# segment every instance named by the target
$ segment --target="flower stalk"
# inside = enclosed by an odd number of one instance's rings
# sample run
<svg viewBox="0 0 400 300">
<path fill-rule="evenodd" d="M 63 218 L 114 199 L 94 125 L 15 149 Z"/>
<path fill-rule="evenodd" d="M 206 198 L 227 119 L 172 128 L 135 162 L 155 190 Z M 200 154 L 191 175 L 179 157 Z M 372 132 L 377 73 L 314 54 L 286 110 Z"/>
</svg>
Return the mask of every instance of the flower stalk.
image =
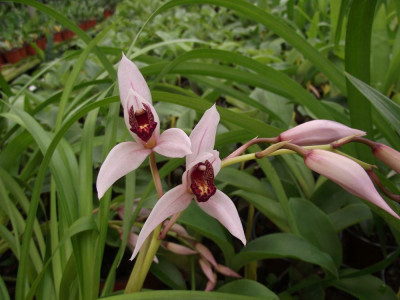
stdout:
<svg viewBox="0 0 400 300">
<path fill-rule="evenodd" d="M 155 229 L 152 234 L 146 240 L 143 246 L 142 250 L 139 254 L 125 289 L 125 294 L 139 291 L 142 289 L 144 281 L 147 275 L 151 265 L 154 257 L 161 243 L 159 237 L 162 225 L 163 224 L 159 224 Z M 153 151 L 149 157 L 150 168 L 158 196 L 160 199 L 163 195 L 163 191 L 161 181 L 156 163 L 155 155 Z"/>
</svg>

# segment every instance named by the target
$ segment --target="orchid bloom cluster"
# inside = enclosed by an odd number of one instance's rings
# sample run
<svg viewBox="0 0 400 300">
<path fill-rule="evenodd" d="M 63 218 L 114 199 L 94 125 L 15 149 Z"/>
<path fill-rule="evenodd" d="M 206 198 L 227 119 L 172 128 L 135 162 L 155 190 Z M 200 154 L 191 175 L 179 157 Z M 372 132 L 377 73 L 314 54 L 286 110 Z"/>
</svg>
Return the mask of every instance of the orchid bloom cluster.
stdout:
<svg viewBox="0 0 400 300">
<path fill-rule="evenodd" d="M 159 118 L 153 106 L 150 91 L 142 75 L 134 63 L 123 55 L 118 70 L 118 78 L 120 97 L 126 125 L 134 141 L 120 143 L 111 150 L 100 169 L 97 180 L 98 197 L 101 198 L 113 183 L 123 176 L 139 167 L 144 160 L 155 152 L 167 157 L 186 157 L 186 169 L 182 177 L 182 183 L 162 195 L 148 216 L 138 236 L 133 233 L 129 241 L 133 252 L 131 259 L 135 258 L 147 238 L 159 225 L 172 216 L 173 223 L 165 226 L 173 231 L 180 225 L 172 225 L 181 212 L 187 208 L 192 200 L 205 212 L 216 219 L 234 236 L 246 246 L 246 239 L 238 212 L 231 199 L 214 185 L 214 180 L 221 168 L 219 153 L 214 147 L 219 115 L 215 105 L 208 109 L 188 137 L 182 130 L 175 128 L 168 129 L 161 133 Z M 229 155 L 226 160 L 237 157 L 245 151 L 251 144 L 268 142 L 296 152 L 302 156 L 307 167 L 333 181 L 352 194 L 365 200 L 379 207 L 399 220 L 398 215 L 379 194 L 365 169 L 358 163 L 350 158 L 335 152 L 336 148 L 348 142 L 360 142 L 370 146 L 374 155 L 398 173 L 400 173 L 400 153 L 390 147 L 361 138 L 367 133 L 330 120 L 314 120 L 285 131 L 275 138 L 253 139 Z M 218 265 L 210 252 L 201 243 L 192 242 L 192 249 L 170 242 L 164 242 L 163 246 L 171 251 L 184 255 L 199 254 L 199 264 L 209 281 L 206 289 L 213 289 L 216 276 L 212 269 L 229 276 L 237 277 L 239 275 L 225 266 Z M 330 144 L 331 149 L 319 149 L 309 146 Z M 263 151 L 255 154 L 253 158 L 264 158 L 268 153 Z"/>
</svg>

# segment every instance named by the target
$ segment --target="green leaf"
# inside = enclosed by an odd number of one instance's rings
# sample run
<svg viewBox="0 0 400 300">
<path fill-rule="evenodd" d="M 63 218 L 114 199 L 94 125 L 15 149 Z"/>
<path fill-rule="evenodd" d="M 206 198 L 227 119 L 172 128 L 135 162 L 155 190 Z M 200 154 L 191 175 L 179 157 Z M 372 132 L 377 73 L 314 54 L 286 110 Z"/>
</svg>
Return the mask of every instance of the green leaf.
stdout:
<svg viewBox="0 0 400 300">
<path fill-rule="evenodd" d="M 150 270 L 154 275 L 167 285 L 173 289 L 178 290 L 186 290 L 186 285 L 181 273 L 176 266 L 164 258 L 162 257 L 158 257 L 159 263 L 152 263 Z"/>
<path fill-rule="evenodd" d="M 396 295 L 390 287 L 384 284 L 381 280 L 376 277 L 372 275 L 365 275 L 360 277 L 341 279 L 334 281 L 331 285 L 352 295 L 359 299 L 368 300 L 395 300 L 397 299 Z M 342 276 L 352 272 L 352 270 L 346 270 L 340 273 L 341 277 Z"/>
<path fill-rule="evenodd" d="M 310 263 L 318 265 L 331 274 L 337 277 L 337 270 L 331 257 L 327 254 L 321 251 L 306 240 L 291 233 L 277 233 L 264 236 L 256 239 L 247 244 L 241 251 L 241 252 L 234 257 L 233 262 L 234 269 L 237 269 L 247 263 L 255 260 L 275 258 L 292 258 L 301 260 Z"/>
<path fill-rule="evenodd" d="M 376 3 L 377 0 L 359 0 L 351 2 L 350 11 L 348 18 L 345 49 L 345 68 L 347 72 L 361 79 L 366 82 L 370 82 L 370 59 L 371 32 Z M 352 127 L 366 131 L 368 135 L 372 134 L 372 119 L 371 106 L 360 92 L 347 80 L 347 92 L 351 123 Z M 361 146 L 357 144 L 356 147 L 358 155 L 362 160 L 366 161 L 371 160 L 372 156 L 369 152 L 365 152 Z"/>
<path fill-rule="evenodd" d="M 387 25 L 388 21 L 387 20 L 386 6 L 382 3 L 377 9 L 374 20 L 372 29 L 371 44 L 371 64 L 373 72 L 371 74 L 371 85 L 381 92 L 386 92 L 383 90 L 385 77 L 388 72 L 388 69 L 391 55 L 389 38 L 388 34 Z"/>
<path fill-rule="evenodd" d="M 167 290 L 161 291 L 150 291 L 120 295 L 102 298 L 100 299 L 111 300 L 164 300 L 179 299 L 202 300 L 249 300 L 260 299 L 255 297 L 250 296 L 236 295 L 224 293 L 214 292 L 188 291 L 181 291 Z"/>
<path fill-rule="evenodd" d="M 250 131 L 255 135 L 266 136 L 277 136 L 282 130 L 269 125 L 265 123 L 250 117 L 244 114 L 237 113 L 221 107 L 217 107 L 218 111 L 220 114 L 221 120 L 230 122 Z M 200 113 L 204 113 L 207 109 L 211 107 L 211 103 L 201 98 L 189 97 L 170 93 L 154 91 L 152 93 L 152 97 L 154 101 L 161 101 L 178 104 L 187 107 L 194 109 Z"/>
<path fill-rule="evenodd" d="M 296 226 L 300 235 L 322 251 L 330 255 L 335 263 L 336 267 L 340 266 L 342 259 L 342 247 L 336 231 L 329 219 L 327 215 L 311 202 L 300 198 L 292 198 L 290 201 L 291 212 L 296 222 Z"/>
<path fill-rule="evenodd" d="M 10 300 L 10 298 L 7 287 L 1 275 L 0 277 L 0 298 L 4 300 Z"/>
<path fill-rule="evenodd" d="M 233 195 L 240 196 L 248 202 L 254 205 L 255 208 L 260 211 L 263 215 L 267 217 L 276 225 L 283 231 L 286 232 L 290 231 L 286 216 L 282 208 L 282 204 L 268 197 L 249 192 L 244 191 L 242 190 L 238 190 L 231 194 Z"/>
<path fill-rule="evenodd" d="M 271 191 L 266 184 L 261 182 L 253 176 L 243 171 L 240 171 L 234 168 L 230 167 L 231 168 L 222 168 L 218 174 L 217 173 L 216 180 L 236 187 L 241 189 L 245 191 L 253 192 L 253 193 L 266 196 L 266 197 L 274 199 L 275 195 Z"/>
<path fill-rule="evenodd" d="M 399 105 L 376 90 L 367 84 L 353 76 L 349 74 L 345 74 L 349 80 L 366 98 L 377 110 L 392 126 L 395 131 L 400 135 L 400 105 Z"/>
<path fill-rule="evenodd" d="M 157 15 L 175 6 L 190 4 L 202 4 L 200 3 L 215 5 L 224 6 L 237 12 L 241 16 L 245 16 L 254 21 L 262 24 L 272 31 L 279 35 L 311 61 L 315 66 L 329 78 L 332 82 L 338 86 L 341 91 L 345 92 L 346 90 L 344 78 L 340 71 L 326 58 L 311 45 L 306 41 L 292 28 L 288 24 L 278 17 L 244 0 L 237 0 L 233 1 L 227 0 L 172 0 L 159 8 L 152 14 L 143 26 L 137 36 L 141 33 L 145 26 Z"/>
<path fill-rule="evenodd" d="M 219 292 L 234 294 L 239 295 L 244 295 L 258 297 L 269 300 L 279 300 L 278 296 L 270 290 L 265 286 L 261 284 L 256 281 L 245 279 L 239 279 L 241 280 L 236 280 L 228 283 L 219 288 L 218 291 Z"/>
<path fill-rule="evenodd" d="M 180 74 L 198 74 L 226 78 L 237 81 L 247 81 L 248 84 L 259 86 L 290 98 L 293 101 L 305 106 L 316 115 L 321 118 L 328 119 L 332 118 L 331 114 L 323 104 L 308 93 L 302 86 L 285 74 L 272 68 L 260 63 L 253 59 L 233 52 L 214 49 L 196 49 L 183 54 L 170 63 L 165 65 L 157 75 L 156 82 L 164 75 L 175 70 Z M 188 64 L 186 61 L 196 59 L 206 59 L 208 58 L 215 59 L 228 62 L 245 67 L 257 73 L 255 74 L 230 67 L 212 64 Z M 263 105 L 253 100 L 239 99 L 248 104 L 265 112 L 269 110 Z M 156 66 L 143 69 L 144 73 Z"/>
<path fill-rule="evenodd" d="M 356 224 L 362 221 L 372 218 L 371 210 L 365 205 L 361 203 L 360 204 L 354 203 L 355 204 L 350 204 L 339 210 L 330 214 L 329 213 L 329 218 L 335 228 L 338 232 L 346 228 Z"/>
</svg>

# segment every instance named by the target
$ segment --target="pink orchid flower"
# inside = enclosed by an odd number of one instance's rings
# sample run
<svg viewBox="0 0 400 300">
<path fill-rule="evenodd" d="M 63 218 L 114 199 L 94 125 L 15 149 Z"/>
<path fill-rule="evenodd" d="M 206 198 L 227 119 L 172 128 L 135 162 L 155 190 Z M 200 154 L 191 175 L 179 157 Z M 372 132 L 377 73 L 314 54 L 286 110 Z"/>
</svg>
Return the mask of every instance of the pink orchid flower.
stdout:
<svg viewBox="0 0 400 300">
<path fill-rule="evenodd" d="M 117 145 L 111 150 L 101 167 L 96 182 L 99 200 L 112 184 L 120 178 L 139 167 L 149 154 L 154 151 L 164 156 L 173 158 L 182 157 L 191 153 L 190 146 L 190 141 L 188 137 L 181 129 L 173 128 L 166 130 L 160 135 L 160 126 L 159 118 L 152 104 L 151 94 L 145 80 L 136 65 L 123 55 L 118 70 L 118 80 L 121 103 L 124 111 L 124 120 L 135 142 L 124 142 Z"/>
<path fill-rule="evenodd" d="M 317 149 L 309 150 L 304 159 L 305 163 L 307 167 L 333 181 L 352 194 L 368 201 L 384 210 L 399 220 L 400 218 L 392 209 L 380 195 L 375 188 L 375 187 L 365 170 L 358 164 L 352 160 L 344 156 L 328 151 Z"/>
<path fill-rule="evenodd" d="M 214 182 L 214 178 L 218 173 L 221 167 L 221 162 L 218 151 L 214 150 L 216 132 L 219 121 L 219 115 L 214 105 L 206 111 L 202 118 L 193 130 L 190 136 L 192 153 L 186 156 L 186 170 L 183 175 L 181 184 L 170 190 L 159 199 L 140 232 L 137 244 L 132 255 L 131 260 L 136 256 L 145 240 L 154 229 L 162 222 L 169 217 L 182 211 L 188 207 L 192 199 L 196 200 L 197 205 L 207 213 L 218 220 L 221 224 L 227 228 L 230 233 L 246 244 L 246 241 L 240 218 L 235 206 L 229 197 L 215 187 Z"/>
<path fill-rule="evenodd" d="M 345 137 L 354 135 L 359 136 L 364 136 L 366 133 L 360 130 L 351 128 L 347 126 L 337 122 L 328 120 L 314 120 L 302 124 L 292 128 L 283 132 L 279 136 L 279 141 L 291 141 L 291 143 L 302 146 L 307 145 L 314 145 L 330 143 Z"/>
</svg>

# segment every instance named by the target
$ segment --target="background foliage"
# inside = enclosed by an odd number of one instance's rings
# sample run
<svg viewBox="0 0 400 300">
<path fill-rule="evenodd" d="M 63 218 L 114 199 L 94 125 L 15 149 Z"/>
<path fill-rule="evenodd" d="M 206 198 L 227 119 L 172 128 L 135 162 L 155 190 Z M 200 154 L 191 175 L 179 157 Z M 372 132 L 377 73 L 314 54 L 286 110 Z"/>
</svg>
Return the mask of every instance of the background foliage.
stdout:
<svg viewBox="0 0 400 300">
<path fill-rule="evenodd" d="M 223 158 L 242 143 L 256 136 L 269 137 L 310 119 L 330 119 L 368 131 L 369 138 L 400 149 L 399 67 L 400 59 L 399 3 L 391 0 L 235 1 L 222 0 L 122 1 L 117 5 L 115 14 L 88 33 L 79 28 L 74 18 L 62 12 L 52 3 L 44 4 L 36 1 L 13 0 L 21 8 L 29 4 L 36 9 L 36 13 L 74 31 L 76 36 L 63 53 L 52 56 L 49 50 L 38 67 L 8 83 L 0 76 L 1 91 L 0 214 L 0 299 L 34 299 L 94 299 L 100 296 L 112 299 L 163 299 L 167 297 L 211 299 L 258 297 L 265 299 L 323 299 L 327 298 L 396 299 L 399 285 L 399 223 L 383 212 L 352 196 L 325 178 L 315 176 L 297 156 L 281 156 L 223 169 L 216 179 L 218 186 L 236 202 L 250 240 L 245 248 L 231 238 L 219 223 L 191 206 L 178 221 L 193 235 L 211 248 L 218 261 L 240 272 L 246 278 L 235 280 L 219 276 L 215 293 L 193 292 L 204 289 L 206 280 L 194 258 L 182 258 L 161 249 L 159 253 L 160 263 L 151 269 L 157 289 L 173 289 L 168 292 L 149 292 L 122 296 L 113 290 L 125 282 L 133 265 L 128 259 L 131 250 L 126 250 L 128 233 L 141 207 L 152 207 L 157 199 L 147 164 L 115 184 L 102 200 L 98 201 L 94 184 L 99 167 L 112 146 L 130 138 L 121 116 L 115 69 L 123 51 L 140 67 L 149 84 L 163 128 L 178 127 L 189 133 L 203 112 L 216 101 L 220 108 L 221 121 L 216 144 Z M 400 177 L 371 156 L 365 148 L 345 147 L 347 152 L 379 167 L 378 177 L 395 193 L 399 194 Z M 183 171 L 182 160 L 157 157 L 165 190 L 179 183 Z M 116 209 L 125 205 L 124 221 L 118 218 Z M 133 199 L 140 199 L 132 215 Z M 394 210 L 399 211 L 397 204 L 390 203 Z M 122 239 L 116 227 L 123 230 Z"/>
</svg>

